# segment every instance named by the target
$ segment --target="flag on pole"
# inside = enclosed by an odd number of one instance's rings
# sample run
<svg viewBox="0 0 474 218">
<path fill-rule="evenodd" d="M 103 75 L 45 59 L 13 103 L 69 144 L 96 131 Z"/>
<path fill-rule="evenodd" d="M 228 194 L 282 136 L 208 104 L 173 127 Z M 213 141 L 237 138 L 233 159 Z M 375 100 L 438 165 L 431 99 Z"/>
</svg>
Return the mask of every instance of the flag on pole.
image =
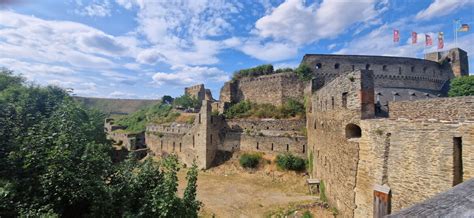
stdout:
<svg viewBox="0 0 474 218">
<path fill-rule="evenodd" d="M 444 34 L 443 32 L 439 32 L 438 35 L 438 49 L 443 49 L 444 45 Z"/>
<path fill-rule="evenodd" d="M 417 42 L 417 33 L 416 32 L 412 32 L 412 44 L 416 44 Z"/>
<path fill-rule="evenodd" d="M 461 32 L 468 32 L 470 28 L 471 27 L 467 24 L 462 24 L 461 27 L 456 31 Z"/>
<path fill-rule="evenodd" d="M 399 34 L 399 30 L 394 30 L 393 33 L 393 41 L 395 42 L 399 42 L 400 36 Z"/>
<path fill-rule="evenodd" d="M 430 35 L 429 34 L 425 34 L 425 46 L 432 46 L 432 39 Z"/>
</svg>

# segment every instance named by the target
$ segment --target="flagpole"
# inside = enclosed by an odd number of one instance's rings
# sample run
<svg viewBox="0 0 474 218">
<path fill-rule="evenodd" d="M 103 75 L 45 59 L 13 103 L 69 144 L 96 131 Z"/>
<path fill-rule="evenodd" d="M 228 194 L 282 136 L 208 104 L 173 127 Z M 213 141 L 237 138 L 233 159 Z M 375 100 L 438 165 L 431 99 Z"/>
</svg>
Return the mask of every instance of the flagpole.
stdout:
<svg viewBox="0 0 474 218">
<path fill-rule="evenodd" d="M 459 19 L 455 19 L 453 22 L 454 38 L 454 45 L 455 49 L 457 46 L 457 42 L 458 38 L 457 33 L 457 25 L 460 21 Z"/>
</svg>

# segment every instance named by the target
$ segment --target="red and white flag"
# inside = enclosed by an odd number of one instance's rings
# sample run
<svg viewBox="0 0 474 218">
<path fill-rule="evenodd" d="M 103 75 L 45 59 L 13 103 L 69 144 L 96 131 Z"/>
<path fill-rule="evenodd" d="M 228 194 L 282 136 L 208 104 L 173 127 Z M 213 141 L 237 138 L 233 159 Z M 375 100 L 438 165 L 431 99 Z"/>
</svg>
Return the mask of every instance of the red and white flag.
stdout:
<svg viewBox="0 0 474 218">
<path fill-rule="evenodd" d="M 444 34 L 443 32 L 439 32 L 438 35 L 438 49 L 443 49 L 444 45 Z"/>
<path fill-rule="evenodd" d="M 412 32 L 412 44 L 416 44 L 417 42 L 417 33 L 416 32 Z"/>
<path fill-rule="evenodd" d="M 425 34 L 425 46 L 432 46 L 432 39 L 430 35 L 429 34 Z"/>
<path fill-rule="evenodd" d="M 399 30 L 394 30 L 393 33 L 393 41 L 395 42 L 399 42 L 400 38 Z"/>
</svg>

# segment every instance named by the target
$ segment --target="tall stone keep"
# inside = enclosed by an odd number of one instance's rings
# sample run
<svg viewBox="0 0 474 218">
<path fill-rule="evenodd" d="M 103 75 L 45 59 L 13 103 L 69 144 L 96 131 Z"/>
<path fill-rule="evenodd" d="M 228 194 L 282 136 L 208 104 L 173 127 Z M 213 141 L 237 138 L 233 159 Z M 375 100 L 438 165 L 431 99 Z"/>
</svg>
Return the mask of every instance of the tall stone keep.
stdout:
<svg viewBox="0 0 474 218">
<path fill-rule="evenodd" d="M 455 77 L 464 76 L 465 76 L 469 75 L 469 71 L 468 58 L 467 52 L 459 48 L 454 48 L 447 51 L 429 53 L 425 55 L 425 59 L 428 60 L 435 61 L 443 64 L 447 64 L 451 69 Z"/>
</svg>

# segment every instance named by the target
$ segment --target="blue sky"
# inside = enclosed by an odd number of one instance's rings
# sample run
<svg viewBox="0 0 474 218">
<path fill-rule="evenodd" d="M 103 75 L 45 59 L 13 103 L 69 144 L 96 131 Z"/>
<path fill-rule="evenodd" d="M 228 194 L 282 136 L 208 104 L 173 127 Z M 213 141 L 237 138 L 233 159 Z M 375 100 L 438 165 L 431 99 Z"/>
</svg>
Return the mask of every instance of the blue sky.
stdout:
<svg viewBox="0 0 474 218">
<path fill-rule="evenodd" d="M 474 0 L 317 0 L 313 1 L 295 0 L 257 0 L 253 1 L 191 0 L 186 1 L 172 0 L 66 0 L 62 1 L 52 0 L 9 0 L 0 2 L 0 65 L 23 75 L 30 81 L 40 85 L 52 84 L 67 88 L 73 88 L 76 95 L 83 96 L 121 98 L 158 98 L 166 94 L 177 96 L 183 94 L 183 88 L 190 85 L 202 83 L 212 90 L 213 96 L 218 98 L 220 87 L 236 70 L 269 63 L 277 67 L 296 67 L 305 53 L 344 54 L 362 54 L 419 57 L 426 51 L 436 51 L 437 33 L 441 31 L 445 33 L 445 50 L 454 47 L 453 20 L 458 19 L 474 28 Z M 458 46 L 472 54 L 470 60 L 470 72 L 474 72 L 474 30 L 458 34 Z M 424 48 L 424 34 L 432 34 L 434 47 Z M 392 29 L 399 29 L 401 34 L 400 44 L 392 43 Z M 419 33 L 419 43 L 415 45 L 410 44 L 411 30 Z"/>
</svg>

